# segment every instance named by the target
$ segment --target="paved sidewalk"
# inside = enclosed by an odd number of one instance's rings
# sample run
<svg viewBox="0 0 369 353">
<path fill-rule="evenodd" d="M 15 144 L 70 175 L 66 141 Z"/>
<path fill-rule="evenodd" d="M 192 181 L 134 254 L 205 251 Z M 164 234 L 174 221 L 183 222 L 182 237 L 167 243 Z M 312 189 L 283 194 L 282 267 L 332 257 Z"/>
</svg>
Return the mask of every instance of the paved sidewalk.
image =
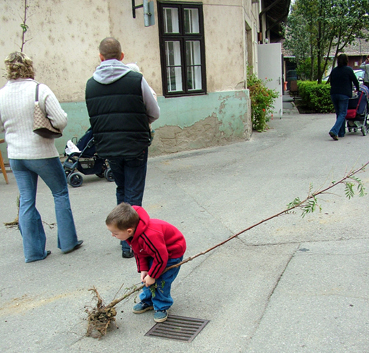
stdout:
<svg viewBox="0 0 369 353">
<path fill-rule="evenodd" d="M 119 329 L 113 329 L 101 340 L 86 337 L 85 305 L 95 305 L 89 290 L 94 285 L 108 303 L 112 300 L 121 286 L 128 287 L 139 282 L 134 259 L 121 259 L 119 242 L 108 233 L 104 224 L 105 217 L 115 205 L 115 184 L 94 176 L 85 176 L 82 187 L 69 190 L 79 238 L 85 241 L 80 250 L 64 256 L 57 248 L 53 200 L 46 186 L 40 180 L 37 202 L 47 233 L 47 248 L 53 253 L 43 261 L 25 264 L 19 231 L 2 226 L 15 218 L 17 190 L 14 177 L 10 172 L 8 186 L 0 177 L 0 234 L 2 241 L 0 252 L 0 314 L 0 352 L 143 352 L 201 352 L 291 353 L 304 352 L 367 353 L 369 345 L 369 312 L 368 197 L 347 199 L 341 186 L 335 188 L 332 193 L 318 198 L 323 210 L 302 218 L 299 213 L 282 216 L 262 224 L 211 252 L 183 265 L 172 291 L 175 302 L 169 314 L 211 320 L 192 343 L 187 343 L 143 336 L 154 324 L 152 312 L 136 315 L 132 313 L 133 299 L 118 305 L 117 321 Z M 240 231 L 283 210 L 295 197 L 305 198 L 312 184 L 312 190 L 317 190 L 342 177 L 346 172 L 367 162 L 369 138 L 353 132 L 335 142 L 327 135 L 336 118 L 333 114 L 321 115 L 286 114 L 280 119 L 271 120 L 268 132 L 254 133 L 250 141 L 219 147 L 153 158 L 149 159 L 144 205 L 151 217 L 164 219 L 176 225 L 186 236 L 188 247 L 185 257 L 199 253 Z M 367 172 L 357 176 L 368 186 L 369 178 Z"/>
</svg>

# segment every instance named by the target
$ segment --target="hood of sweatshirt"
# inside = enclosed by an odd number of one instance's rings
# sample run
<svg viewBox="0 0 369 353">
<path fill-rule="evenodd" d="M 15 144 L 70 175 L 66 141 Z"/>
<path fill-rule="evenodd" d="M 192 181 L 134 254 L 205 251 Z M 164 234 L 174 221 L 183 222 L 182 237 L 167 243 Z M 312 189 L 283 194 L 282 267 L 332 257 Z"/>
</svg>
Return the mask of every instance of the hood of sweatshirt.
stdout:
<svg viewBox="0 0 369 353">
<path fill-rule="evenodd" d="M 102 84 L 110 84 L 116 81 L 125 75 L 130 71 L 131 71 L 129 67 L 123 64 L 122 62 L 115 59 L 109 59 L 111 60 L 106 60 L 102 62 L 96 69 L 92 77 L 98 82 Z"/>
<path fill-rule="evenodd" d="M 133 207 L 136 211 L 138 214 L 140 218 L 139 222 L 136 228 L 135 235 L 137 234 L 139 235 L 143 233 L 147 229 L 150 219 L 150 218 L 148 214 L 142 207 L 138 206 L 133 206 Z"/>
</svg>

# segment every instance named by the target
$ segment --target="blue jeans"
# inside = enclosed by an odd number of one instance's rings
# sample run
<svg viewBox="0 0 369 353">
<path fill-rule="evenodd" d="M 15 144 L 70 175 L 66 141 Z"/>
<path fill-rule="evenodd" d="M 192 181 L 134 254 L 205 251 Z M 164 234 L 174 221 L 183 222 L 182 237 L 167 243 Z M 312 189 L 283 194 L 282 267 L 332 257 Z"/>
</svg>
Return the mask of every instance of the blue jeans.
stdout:
<svg viewBox="0 0 369 353">
<path fill-rule="evenodd" d="M 25 262 L 31 262 L 41 260 L 46 257 L 46 238 L 40 214 L 36 208 L 36 199 L 38 176 L 40 176 L 50 189 L 54 198 L 57 227 L 58 246 L 63 252 L 68 251 L 74 248 L 78 241 L 73 217 L 71 209 L 65 173 L 58 157 L 54 158 L 27 160 L 8 159 L 17 183 L 20 194 L 19 223 L 19 227 L 23 240 L 23 245 Z"/>
<path fill-rule="evenodd" d="M 336 135 L 340 137 L 344 137 L 345 133 L 345 118 L 347 113 L 349 98 L 348 96 L 340 94 L 332 94 L 331 97 L 335 110 L 336 114 L 336 122 L 330 131 L 334 133 Z"/>
<path fill-rule="evenodd" d="M 125 202 L 131 205 L 142 206 L 142 202 L 144 191 L 147 167 L 148 149 L 147 147 L 140 155 L 134 158 L 117 157 L 113 158 L 108 158 L 109 164 L 115 179 L 116 186 L 116 194 L 117 204 Z M 121 241 L 123 251 L 130 251 L 130 246 L 125 241 Z"/>
<path fill-rule="evenodd" d="M 153 305 L 155 310 L 168 310 L 172 306 L 173 302 L 170 292 L 171 286 L 173 282 L 177 276 L 181 266 L 172 269 L 162 274 L 156 281 L 157 287 L 155 291 L 155 295 L 153 298 L 149 287 L 143 287 L 143 291 L 139 294 L 140 301 L 149 305 Z M 167 267 L 174 265 L 182 261 L 183 255 L 181 258 L 169 259 L 167 263 Z M 150 267 L 152 263 L 150 260 Z"/>
</svg>

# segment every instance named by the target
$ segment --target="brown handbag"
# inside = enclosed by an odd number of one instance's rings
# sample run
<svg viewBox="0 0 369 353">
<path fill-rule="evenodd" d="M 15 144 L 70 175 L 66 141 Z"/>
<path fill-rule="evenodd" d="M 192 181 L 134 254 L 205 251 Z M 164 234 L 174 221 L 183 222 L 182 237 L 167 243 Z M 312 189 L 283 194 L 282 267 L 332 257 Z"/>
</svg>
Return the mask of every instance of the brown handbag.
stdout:
<svg viewBox="0 0 369 353">
<path fill-rule="evenodd" d="M 53 127 L 49 119 L 46 114 L 42 111 L 39 105 L 38 96 L 39 87 L 39 83 L 37 83 L 36 87 L 35 100 L 34 115 L 33 132 L 45 138 L 53 139 L 54 138 L 58 138 L 62 136 L 62 134 L 60 130 Z"/>
</svg>

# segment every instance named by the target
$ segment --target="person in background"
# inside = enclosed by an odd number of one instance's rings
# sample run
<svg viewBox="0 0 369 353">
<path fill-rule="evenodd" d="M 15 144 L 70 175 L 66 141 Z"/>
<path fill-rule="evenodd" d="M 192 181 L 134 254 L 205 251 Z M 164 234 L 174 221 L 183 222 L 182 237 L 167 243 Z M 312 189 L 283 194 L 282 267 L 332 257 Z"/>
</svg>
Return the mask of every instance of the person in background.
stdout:
<svg viewBox="0 0 369 353">
<path fill-rule="evenodd" d="M 330 94 L 336 113 L 336 122 L 329 132 L 329 134 L 333 140 L 338 140 L 338 137 L 344 137 L 345 133 L 345 120 L 347 112 L 349 99 L 352 97 L 352 82 L 355 86 L 357 91 L 359 91 L 359 82 L 351 67 L 347 66 L 348 60 L 346 54 L 340 54 L 337 59 L 338 66 L 333 69 L 329 78 L 331 86 Z"/>
<path fill-rule="evenodd" d="M 122 63 L 124 56 L 119 41 L 111 37 L 102 40 L 99 46 L 101 64 L 96 69 L 92 77 L 87 81 L 85 95 L 87 108 L 93 133 L 97 153 L 100 157 L 108 160 L 111 169 L 117 186 L 116 191 L 117 204 L 124 202 L 141 207 L 144 191 L 147 167 L 148 150 L 151 140 L 149 124 L 159 118 L 160 110 L 147 82 L 140 73 L 133 71 Z M 122 258 L 129 258 L 134 256 L 130 247 L 126 242 L 122 240 Z"/>
<path fill-rule="evenodd" d="M 57 227 L 58 247 L 64 253 L 69 253 L 77 249 L 82 245 L 83 241 L 77 239 L 76 231 L 70 203 L 67 183 L 65 174 L 59 158 L 59 154 L 52 139 L 43 138 L 33 132 L 33 117 L 35 102 L 35 92 L 37 83 L 34 79 L 35 73 L 32 60 L 22 52 L 13 52 L 5 60 L 8 82 L 0 91 L 0 131 L 5 131 L 5 137 L 8 147 L 8 154 L 10 166 L 16 180 L 20 195 L 19 206 L 19 229 L 23 239 L 23 248 L 26 263 L 45 259 L 52 252 L 46 249 L 46 237 L 41 217 L 36 207 L 36 199 L 38 176 L 44 181 L 51 191 L 54 199 Z M 39 84 L 39 103 L 42 111 L 46 112 L 54 127 L 63 130 L 67 124 L 67 115 L 62 109 L 57 99 L 48 86 Z"/>
</svg>

